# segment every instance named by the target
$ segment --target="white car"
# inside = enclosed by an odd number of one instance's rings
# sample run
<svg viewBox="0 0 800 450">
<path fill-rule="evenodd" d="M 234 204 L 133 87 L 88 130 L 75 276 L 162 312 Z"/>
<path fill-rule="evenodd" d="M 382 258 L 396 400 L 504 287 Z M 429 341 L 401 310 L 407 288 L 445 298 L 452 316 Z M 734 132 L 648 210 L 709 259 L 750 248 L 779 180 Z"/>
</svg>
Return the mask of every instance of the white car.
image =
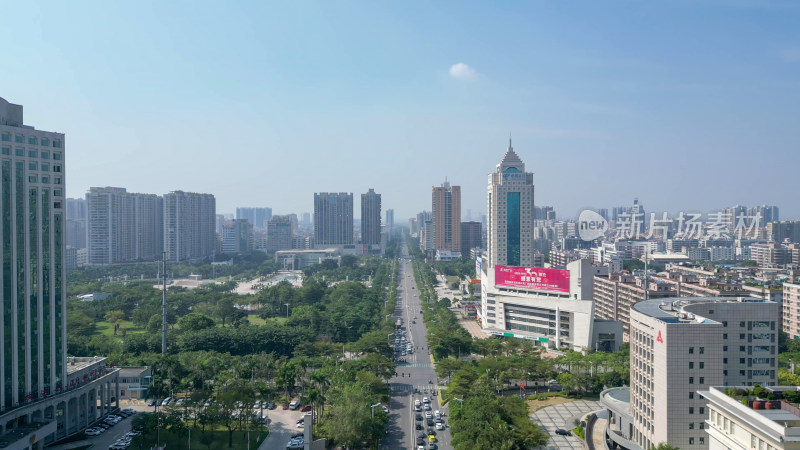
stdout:
<svg viewBox="0 0 800 450">
<path fill-rule="evenodd" d="M 423 397 L 423 398 L 422 402 L 428 404 L 426 403 L 430 403 L 430 399 L 427 397 Z"/>
<path fill-rule="evenodd" d="M 432 418 L 432 415 L 430 411 L 426 411 L 425 414 L 426 419 L 428 419 Z"/>
<path fill-rule="evenodd" d="M 440 419 L 441 417 L 441 412 L 439 410 L 435 410 L 437 411 L 434 411 L 434 416 L 436 419 Z"/>
<path fill-rule="evenodd" d="M 436 430 L 444 430 L 444 424 L 441 422 L 437 422 L 435 425 Z"/>
<path fill-rule="evenodd" d="M 416 407 L 417 406 L 421 406 L 421 403 L 419 399 L 415 399 L 414 403 Z"/>
<path fill-rule="evenodd" d="M 96 436 L 101 434 L 101 432 L 97 429 L 93 428 L 89 428 L 85 430 L 85 434 L 88 436 Z"/>
</svg>

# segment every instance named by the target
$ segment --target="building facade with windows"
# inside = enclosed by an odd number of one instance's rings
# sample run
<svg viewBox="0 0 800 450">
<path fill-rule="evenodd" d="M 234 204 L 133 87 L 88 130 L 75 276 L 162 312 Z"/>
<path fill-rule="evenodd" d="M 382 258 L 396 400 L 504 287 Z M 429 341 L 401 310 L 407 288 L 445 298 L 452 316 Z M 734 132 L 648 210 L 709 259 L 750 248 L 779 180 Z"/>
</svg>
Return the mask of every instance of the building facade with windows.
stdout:
<svg viewBox="0 0 800 450">
<path fill-rule="evenodd" d="M 244 219 L 235 219 L 228 222 L 223 226 L 222 243 L 222 249 L 223 253 L 246 253 L 254 249 L 254 236 L 253 225 L 248 221 Z"/>
<path fill-rule="evenodd" d="M 515 152 L 509 139 L 508 149 L 493 173 L 489 174 L 488 183 L 487 208 L 487 252 L 489 265 L 526 266 L 533 266 L 534 242 L 533 226 L 534 222 L 534 195 L 533 174 L 525 171 L 525 165 Z"/>
<path fill-rule="evenodd" d="M 172 262 L 193 261 L 203 260 L 212 256 L 217 246 L 216 229 L 216 211 L 215 198 L 212 194 L 195 193 L 180 191 L 174 191 L 164 195 L 164 250 L 167 254 L 167 259 Z"/>
<path fill-rule="evenodd" d="M 80 431 L 110 403 L 101 401 L 98 410 L 98 395 L 102 392 L 106 401 L 110 399 L 108 388 L 115 378 L 116 372 L 105 367 L 104 360 L 91 365 L 88 374 L 68 363 L 66 338 L 65 233 L 65 134 L 38 130 L 23 123 L 23 107 L 0 98 L 0 210 L 4 219 L 0 225 L 0 244 L 3 248 L 2 273 L 0 279 L 2 327 L 0 331 L 0 443 L 5 448 L 25 449 L 37 448 Z"/>
<path fill-rule="evenodd" d="M 362 244 L 370 246 L 381 244 L 381 194 L 375 193 L 374 189 L 370 189 L 367 193 L 361 194 L 361 240 Z"/>
<path fill-rule="evenodd" d="M 270 253 L 274 253 L 280 250 L 288 250 L 294 248 L 305 248 L 305 243 L 296 247 L 293 243 L 293 225 L 287 216 L 274 216 L 267 224 L 267 234 L 266 251 Z"/>
<path fill-rule="evenodd" d="M 460 251 L 462 255 L 469 255 L 471 250 L 477 248 L 483 248 L 482 239 L 482 225 L 480 222 L 470 221 L 461 223 L 461 242 Z"/>
<path fill-rule="evenodd" d="M 267 207 L 236 207 L 236 219 L 241 220 L 246 220 L 256 229 L 264 229 L 267 223 L 272 217 L 272 209 Z"/>
<path fill-rule="evenodd" d="M 353 222 L 353 193 L 334 193 L 320 192 L 314 194 L 314 245 L 320 248 L 353 244 L 354 227 Z"/>
<path fill-rule="evenodd" d="M 790 338 L 796 339 L 800 338 L 800 284 L 784 283 L 782 295 L 782 330 L 789 335 Z"/>
<path fill-rule="evenodd" d="M 684 450 L 709 449 L 709 441 L 704 429 L 708 415 L 708 401 L 697 392 L 713 386 L 775 386 L 777 381 L 777 341 L 779 318 L 778 305 L 773 302 L 751 298 L 703 297 L 646 300 L 632 305 L 630 315 L 630 406 L 633 425 L 631 440 L 642 448 L 649 448 L 665 441 Z"/>
<path fill-rule="evenodd" d="M 461 251 L 460 225 L 461 223 L 461 193 L 460 186 L 453 186 L 446 181 L 440 186 L 432 188 L 432 247 L 427 250 L 447 250 L 457 252 Z"/>
</svg>

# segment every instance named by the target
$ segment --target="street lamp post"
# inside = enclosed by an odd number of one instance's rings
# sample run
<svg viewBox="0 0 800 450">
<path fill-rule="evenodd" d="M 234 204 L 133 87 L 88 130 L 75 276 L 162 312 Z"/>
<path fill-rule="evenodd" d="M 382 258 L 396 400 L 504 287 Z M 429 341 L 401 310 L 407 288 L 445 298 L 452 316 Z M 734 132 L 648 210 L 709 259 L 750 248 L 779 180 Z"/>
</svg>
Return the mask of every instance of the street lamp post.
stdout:
<svg viewBox="0 0 800 450">
<path fill-rule="evenodd" d="M 289 310 L 290 304 L 286 303 L 287 304 L 283 304 L 285 305 L 287 309 L 286 312 L 286 316 L 288 320 L 289 316 Z"/>
<path fill-rule="evenodd" d="M 375 403 L 377 404 L 371 405 L 371 412 L 372 418 L 374 421 L 374 408 L 382 405 L 379 403 Z"/>
</svg>

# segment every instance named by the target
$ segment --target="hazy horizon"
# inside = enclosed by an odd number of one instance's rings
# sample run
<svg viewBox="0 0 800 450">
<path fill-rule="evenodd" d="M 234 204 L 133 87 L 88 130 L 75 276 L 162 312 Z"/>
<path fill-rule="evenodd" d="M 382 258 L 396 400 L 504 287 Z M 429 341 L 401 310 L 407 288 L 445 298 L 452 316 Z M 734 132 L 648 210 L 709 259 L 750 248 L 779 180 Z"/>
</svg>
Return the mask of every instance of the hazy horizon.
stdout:
<svg viewBox="0 0 800 450">
<path fill-rule="evenodd" d="M 219 213 L 234 213 L 237 206 L 269 206 L 276 214 L 313 212 L 313 192 L 352 192 L 356 197 L 371 188 L 382 195 L 382 210 L 394 209 L 396 223 L 431 207 L 431 188 L 446 180 L 462 187 L 462 216 L 485 214 L 487 176 L 503 156 L 511 133 L 515 150 L 534 175 L 537 205 L 553 206 L 559 217 L 575 216 L 583 207 L 608 208 L 630 204 L 637 196 L 648 212 L 707 211 L 731 205 L 777 205 L 782 219 L 799 218 L 800 160 L 800 3 L 703 0 L 657 4 L 614 1 L 576 5 L 516 2 L 497 4 L 450 2 L 393 4 L 305 2 L 168 2 L 49 4 L 18 2 L 3 6 L 10 20 L 0 32 L 5 39 L 7 70 L 0 72 L 0 97 L 25 107 L 25 123 L 42 130 L 66 132 L 66 189 L 69 197 L 82 197 L 91 186 L 120 186 L 134 192 L 162 194 L 174 190 L 212 193 Z M 360 200 L 354 199 L 355 216 L 360 216 Z"/>
</svg>

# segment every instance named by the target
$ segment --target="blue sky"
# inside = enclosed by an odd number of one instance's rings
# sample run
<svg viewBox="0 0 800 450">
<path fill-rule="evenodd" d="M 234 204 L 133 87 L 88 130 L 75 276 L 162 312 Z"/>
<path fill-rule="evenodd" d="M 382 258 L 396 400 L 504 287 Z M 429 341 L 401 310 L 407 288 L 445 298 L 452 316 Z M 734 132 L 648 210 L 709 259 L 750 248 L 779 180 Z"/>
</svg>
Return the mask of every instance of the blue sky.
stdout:
<svg viewBox="0 0 800 450">
<path fill-rule="evenodd" d="M 137 192 L 163 193 L 177 189 L 214 193 L 220 212 L 233 212 L 236 206 L 271 206 L 276 213 L 312 211 L 314 191 L 366 192 L 371 187 L 383 195 L 383 208 L 395 208 L 398 220 L 430 207 L 430 188 L 448 179 L 462 187 L 463 215 L 485 211 L 486 177 L 502 156 L 511 132 L 515 149 L 535 175 L 537 205 L 553 205 L 561 217 L 575 216 L 580 208 L 629 204 L 636 195 L 649 211 L 707 210 L 734 204 L 778 204 L 784 218 L 800 217 L 800 4 L 794 1 L 684 1 L 664 2 L 604 1 L 592 2 L 204 2 L 4 2 L 1 35 L 3 46 L 0 97 L 25 106 L 26 122 L 42 129 L 67 133 L 67 194 L 81 197 L 90 186 L 121 186 Z"/>
</svg>

